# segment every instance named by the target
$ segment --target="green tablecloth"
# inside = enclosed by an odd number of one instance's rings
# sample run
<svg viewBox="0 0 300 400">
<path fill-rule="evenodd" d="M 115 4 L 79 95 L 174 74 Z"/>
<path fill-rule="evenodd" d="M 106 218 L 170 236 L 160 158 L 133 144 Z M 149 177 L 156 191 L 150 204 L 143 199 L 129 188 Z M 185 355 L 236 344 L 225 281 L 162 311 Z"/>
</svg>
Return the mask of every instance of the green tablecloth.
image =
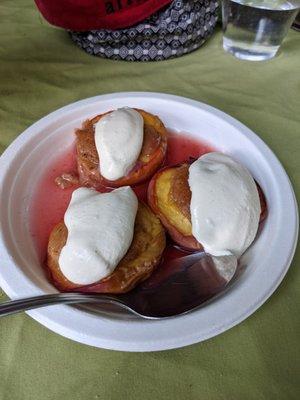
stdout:
<svg viewBox="0 0 300 400">
<path fill-rule="evenodd" d="M 158 63 L 136 64 L 103 60 L 89 56 L 74 46 L 65 32 L 48 25 L 40 18 L 31 0 L 2 0 L 0 4 L 0 117 L 0 150 L 4 150 L 17 135 L 42 116 L 62 106 L 80 99 L 109 92 L 126 91 L 157 91 L 186 96 L 212 105 L 234 116 L 255 131 L 275 152 L 287 170 L 299 200 L 300 196 L 300 51 L 300 33 L 290 31 L 279 56 L 272 61 L 261 63 L 242 62 L 223 52 L 220 31 L 200 50 L 179 59 Z M 299 250 L 285 280 L 267 303 L 243 323 L 216 338 L 182 349 L 146 354 L 118 352 L 93 348 L 70 341 L 51 332 L 24 314 L 0 319 L 0 400 L 149 399 L 298 399 L 300 394 L 300 319 L 299 315 L 300 295 Z"/>
</svg>

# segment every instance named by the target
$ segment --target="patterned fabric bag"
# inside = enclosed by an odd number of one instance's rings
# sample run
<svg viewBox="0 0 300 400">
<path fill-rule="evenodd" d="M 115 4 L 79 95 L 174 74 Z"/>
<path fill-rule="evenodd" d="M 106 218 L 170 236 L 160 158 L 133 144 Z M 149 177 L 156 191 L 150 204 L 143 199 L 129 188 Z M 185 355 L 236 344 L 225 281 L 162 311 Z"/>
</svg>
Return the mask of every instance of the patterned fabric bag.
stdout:
<svg viewBox="0 0 300 400">
<path fill-rule="evenodd" d="M 212 33 L 216 24 L 218 16 L 218 0 L 174 0 L 169 6 L 157 12 L 147 19 L 132 27 L 115 30 L 110 30 L 104 29 L 81 32 L 70 31 L 71 37 L 77 45 L 88 53 L 96 56 L 118 60 L 135 61 L 156 61 L 181 56 L 197 49 L 205 42 Z"/>
</svg>

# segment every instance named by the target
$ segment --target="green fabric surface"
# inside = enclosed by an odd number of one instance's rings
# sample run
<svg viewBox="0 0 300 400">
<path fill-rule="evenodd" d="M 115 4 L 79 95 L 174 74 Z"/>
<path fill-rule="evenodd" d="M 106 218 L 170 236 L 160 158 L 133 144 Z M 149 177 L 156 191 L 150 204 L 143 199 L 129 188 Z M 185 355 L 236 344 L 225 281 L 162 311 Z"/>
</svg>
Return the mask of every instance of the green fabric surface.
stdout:
<svg viewBox="0 0 300 400">
<path fill-rule="evenodd" d="M 221 42 L 222 36 L 219 30 L 200 50 L 178 59 L 156 63 L 139 64 L 109 61 L 89 56 L 74 45 L 64 31 L 51 27 L 41 19 L 31 0 L 2 0 L 0 4 L 0 151 L 4 150 L 24 129 L 46 114 L 62 106 L 80 99 L 105 93 L 121 91 L 157 91 L 186 96 L 214 106 L 228 113 L 250 127 L 269 145 L 283 164 L 292 181 L 298 200 L 300 196 L 300 51 L 300 33 L 291 30 L 278 57 L 268 62 L 256 63 L 240 61 L 222 51 Z M 141 354 L 111 351 L 94 348 L 73 342 L 50 331 L 24 314 L 17 315 L 0 319 L 0 400 L 57 400 L 108 399 L 227 399 L 300 399 L 300 319 L 299 315 L 300 297 L 299 248 L 287 275 L 274 295 L 254 314 L 238 326 L 208 341 L 177 350 Z M 0 300 L 6 299 L 3 293 Z"/>
</svg>

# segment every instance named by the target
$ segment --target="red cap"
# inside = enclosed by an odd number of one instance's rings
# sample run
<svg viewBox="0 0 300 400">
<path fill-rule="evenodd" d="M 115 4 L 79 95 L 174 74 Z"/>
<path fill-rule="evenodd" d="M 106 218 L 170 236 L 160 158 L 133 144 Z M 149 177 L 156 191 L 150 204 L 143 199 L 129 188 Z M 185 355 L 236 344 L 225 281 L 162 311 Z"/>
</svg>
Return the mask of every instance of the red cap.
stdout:
<svg viewBox="0 0 300 400">
<path fill-rule="evenodd" d="M 117 29 L 131 26 L 143 20 L 151 15 L 173 0 L 35 0 L 37 6 L 44 17 L 51 24 L 67 29 L 80 31 L 102 29 Z"/>
</svg>

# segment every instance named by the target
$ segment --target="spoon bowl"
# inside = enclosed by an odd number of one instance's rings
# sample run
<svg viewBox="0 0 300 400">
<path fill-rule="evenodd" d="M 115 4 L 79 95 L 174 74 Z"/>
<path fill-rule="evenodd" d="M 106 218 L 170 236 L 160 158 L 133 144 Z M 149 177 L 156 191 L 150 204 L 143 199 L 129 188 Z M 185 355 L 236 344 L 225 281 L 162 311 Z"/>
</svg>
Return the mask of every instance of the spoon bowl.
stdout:
<svg viewBox="0 0 300 400">
<path fill-rule="evenodd" d="M 84 303 L 115 304 L 141 317 L 151 319 L 159 319 L 177 316 L 191 311 L 203 305 L 222 293 L 235 276 L 237 268 L 237 261 L 235 257 L 231 256 L 215 257 L 203 252 L 198 252 L 187 256 L 167 261 L 159 268 L 145 281 L 128 293 L 116 295 L 111 295 L 91 293 L 58 293 L 5 302 L 0 305 L 0 317 L 31 309 L 56 304 L 69 304 Z"/>
</svg>

